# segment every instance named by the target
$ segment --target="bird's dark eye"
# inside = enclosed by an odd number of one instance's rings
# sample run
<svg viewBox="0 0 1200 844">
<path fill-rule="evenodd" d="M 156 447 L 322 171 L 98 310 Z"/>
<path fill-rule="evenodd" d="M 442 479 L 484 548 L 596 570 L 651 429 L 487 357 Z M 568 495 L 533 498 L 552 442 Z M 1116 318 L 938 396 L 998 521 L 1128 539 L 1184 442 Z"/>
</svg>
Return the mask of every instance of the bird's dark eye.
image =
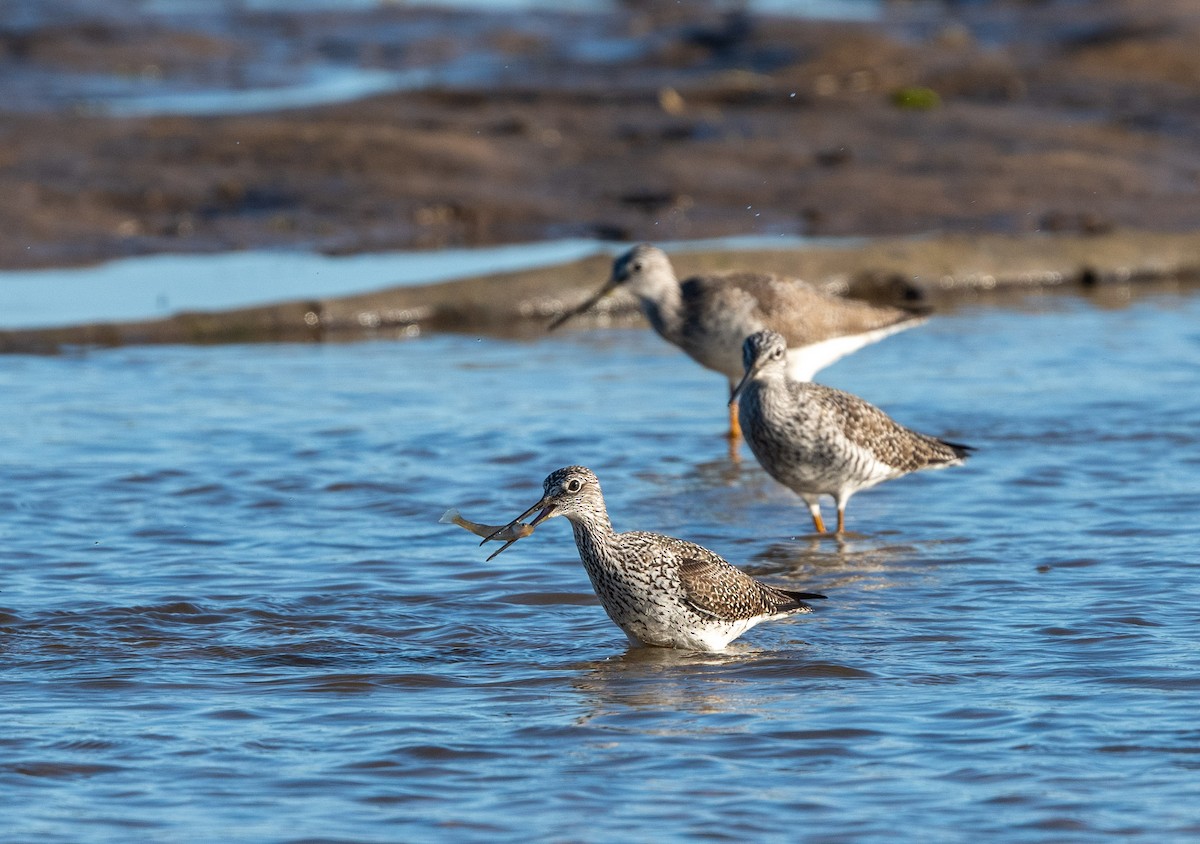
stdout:
<svg viewBox="0 0 1200 844">
<path fill-rule="evenodd" d="M 637 272 L 641 270 L 643 266 L 641 262 L 635 262 L 632 266 L 633 271 Z"/>
<path fill-rule="evenodd" d="M 779 348 L 775 348 L 772 352 L 772 358 L 777 359 L 781 358 L 783 355 L 783 350 Z"/>
<path fill-rule="evenodd" d="M 581 482 L 577 479 L 571 479 L 566 483 L 565 488 L 568 493 L 575 493 L 579 491 L 581 487 Z"/>
</svg>

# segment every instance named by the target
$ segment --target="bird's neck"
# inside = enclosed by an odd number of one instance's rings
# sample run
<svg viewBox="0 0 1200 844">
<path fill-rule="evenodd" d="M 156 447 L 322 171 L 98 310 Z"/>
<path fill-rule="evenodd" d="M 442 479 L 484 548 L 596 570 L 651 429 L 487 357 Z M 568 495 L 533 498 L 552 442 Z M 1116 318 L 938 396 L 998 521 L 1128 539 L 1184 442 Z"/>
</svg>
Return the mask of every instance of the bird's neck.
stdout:
<svg viewBox="0 0 1200 844">
<path fill-rule="evenodd" d="M 604 544 L 615 534 L 606 510 L 601 509 L 583 513 L 573 514 L 567 517 L 571 523 L 577 545 L 582 552 L 586 546 L 599 546 Z"/>
<path fill-rule="evenodd" d="M 673 339 L 678 333 L 683 320 L 683 308 L 680 284 L 674 277 L 657 279 L 644 289 L 636 291 L 643 313 L 656 331 L 668 339 Z"/>
<path fill-rule="evenodd" d="M 743 393 L 739 403 L 748 406 L 762 406 L 776 403 L 787 391 L 780 388 L 786 385 L 786 379 L 782 373 L 760 372 L 753 377 Z"/>
<path fill-rule="evenodd" d="M 761 391 L 768 389 L 775 390 L 785 387 L 788 381 L 788 375 L 786 367 L 780 363 L 773 363 L 770 367 L 764 368 L 758 372 L 753 380 Z"/>
</svg>

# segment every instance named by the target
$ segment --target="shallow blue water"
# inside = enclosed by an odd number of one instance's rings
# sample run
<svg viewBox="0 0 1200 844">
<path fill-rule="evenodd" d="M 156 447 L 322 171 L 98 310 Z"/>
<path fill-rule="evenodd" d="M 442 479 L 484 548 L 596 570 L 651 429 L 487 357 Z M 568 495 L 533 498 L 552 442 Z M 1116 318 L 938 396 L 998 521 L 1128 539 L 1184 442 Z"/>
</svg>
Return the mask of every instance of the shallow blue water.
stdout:
<svg viewBox="0 0 1200 844">
<path fill-rule="evenodd" d="M 229 309 L 311 297 L 347 296 L 402 285 L 426 284 L 473 275 L 525 269 L 581 259 L 601 251 L 602 245 L 590 239 L 568 239 L 494 247 L 400 251 L 333 256 L 299 250 L 252 250 L 207 254 L 156 254 L 116 260 L 93 266 L 0 271 L 0 328 L 44 327 L 79 323 L 163 318 L 182 311 Z"/>
<path fill-rule="evenodd" d="M 334 256 L 300 250 L 249 250 L 209 254 L 165 253 L 120 259 L 89 266 L 0 271 L 0 329 L 60 326 L 82 323 L 163 318 L 185 310 L 213 311 L 314 297 L 347 296 L 399 286 L 410 286 L 565 263 L 604 253 L 614 255 L 631 245 L 577 238 L 485 247 L 381 252 Z M 854 238 L 818 238 L 790 235 L 754 235 L 662 243 L 673 252 L 695 250 L 792 249 L 823 244 L 846 246 L 855 242 Z"/>
<path fill-rule="evenodd" d="M 899 480 L 854 497 L 846 542 L 810 538 L 805 510 L 752 462 L 731 460 L 722 436 L 724 384 L 645 330 L 572 331 L 530 343 L 448 336 L 363 344 L 137 348 L 0 359 L 0 530 L 5 562 L 0 579 L 0 709 L 0 832 L 10 841 L 368 841 L 621 840 L 1002 841 L 1189 840 L 1200 834 L 1200 598 L 1196 519 L 1200 506 L 1200 296 L 1159 292 L 1110 308 L 1071 296 L 1033 296 L 1016 306 L 965 307 L 843 360 L 822 379 L 865 396 L 911 426 L 978 446 L 968 466 Z M 555 520 L 490 563 L 471 535 L 436 520 L 451 505 L 480 521 L 504 522 L 534 502 L 549 470 L 578 461 L 599 473 L 617 529 L 653 529 L 697 540 L 773 583 L 828 594 L 812 616 L 758 626 L 721 656 L 631 649 L 594 600 L 563 520 Z"/>
</svg>

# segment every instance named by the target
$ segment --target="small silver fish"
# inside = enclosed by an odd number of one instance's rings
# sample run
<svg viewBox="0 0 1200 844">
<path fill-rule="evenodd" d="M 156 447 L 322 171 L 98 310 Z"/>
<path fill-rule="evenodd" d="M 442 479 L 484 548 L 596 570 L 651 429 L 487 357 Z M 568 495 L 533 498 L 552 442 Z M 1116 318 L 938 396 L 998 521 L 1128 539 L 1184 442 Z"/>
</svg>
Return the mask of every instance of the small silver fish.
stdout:
<svg viewBox="0 0 1200 844">
<path fill-rule="evenodd" d="M 438 523 L 454 524 L 482 538 L 481 545 L 488 540 L 505 541 L 504 545 L 487 558 L 488 561 L 517 541 L 532 534 L 535 529 L 532 525 L 518 522 L 500 526 L 477 523 L 467 519 L 455 508 L 450 508 L 441 517 Z"/>
</svg>

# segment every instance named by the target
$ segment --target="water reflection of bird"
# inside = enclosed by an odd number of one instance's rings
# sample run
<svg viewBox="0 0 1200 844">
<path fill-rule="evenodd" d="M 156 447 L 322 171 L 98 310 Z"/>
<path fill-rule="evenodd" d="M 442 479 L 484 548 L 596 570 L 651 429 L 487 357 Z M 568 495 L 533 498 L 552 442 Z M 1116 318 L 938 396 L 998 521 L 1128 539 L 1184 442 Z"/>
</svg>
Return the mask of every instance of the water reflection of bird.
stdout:
<svg viewBox="0 0 1200 844">
<path fill-rule="evenodd" d="M 585 707 L 577 723 L 629 709 L 638 709 L 669 714 L 670 718 L 692 714 L 736 713 L 741 717 L 770 710 L 791 692 L 777 686 L 778 698 L 764 693 L 762 684 L 729 683 L 731 670 L 740 678 L 757 677 L 770 686 L 770 679 L 785 676 L 792 678 L 805 676 L 813 665 L 807 649 L 761 650 L 739 641 L 720 652 L 703 652 L 661 648 L 632 647 L 621 653 L 572 665 L 571 685 L 584 697 Z"/>
<path fill-rule="evenodd" d="M 825 532 L 819 504 L 820 494 L 833 495 L 838 510 L 837 533 L 844 531 L 846 505 L 851 496 L 858 491 L 918 470 L 961 465 L 972 448 L 925 435 L 901 426 L 881 410 L 855 395 L 817 384 L 793 380 L 789 377 L 787 341 L 776 332 L 760 331 L 746 338 L 744 345 L 744 375 L 729 401 L 738 403 L 745 425 L 746 439 L 759 462 L 772 477 L 801 496 L 808 506 L 817 532 Z"/>
<path fill-rule="evenodd" d="M 513 524 L 540 509 L 529 525 L 534 526 L 551 517 L 564 516 L 571 522 L 580 558 L 605 611 L 634 643 L 716 652 L 759 622 L 811 611 L 805 600 L 825 597 L 818 594 L 789 591 L 761 583 L 703 547 L 675 538 L 642 531 L 616 533 L 611 525 L 598 479 L 588 468 L 573 466 L 557 470 L 545 479 L 543 498 L 514 520 Z"/>
<path fill-rule="evenodd" d="M 802 281 L 766 273 L 738 272 L 694 276 L 681 281 L 677 278 L 667 255 L 657 247 L 642 243 L 616 258 L 610 279 L 595 295 L 551 323 L 551 329 L 589 308 L 612 291 L 623 287 L 638 297 L 642 311 L 655 330 L 702 365 L 726 376 L 731 390 L 742 374 L 742 343 L 747 336 L 762 329 L 776 330 L 787 339 L 791 377 L 797 380 L 810 380 L 816 372 L 855 350 L 925 321 L 925 313 L 849 299 L 822 291 Z M 740 437 L 737 406 L 730 404 L 730 438 Z"/>
</svg>

